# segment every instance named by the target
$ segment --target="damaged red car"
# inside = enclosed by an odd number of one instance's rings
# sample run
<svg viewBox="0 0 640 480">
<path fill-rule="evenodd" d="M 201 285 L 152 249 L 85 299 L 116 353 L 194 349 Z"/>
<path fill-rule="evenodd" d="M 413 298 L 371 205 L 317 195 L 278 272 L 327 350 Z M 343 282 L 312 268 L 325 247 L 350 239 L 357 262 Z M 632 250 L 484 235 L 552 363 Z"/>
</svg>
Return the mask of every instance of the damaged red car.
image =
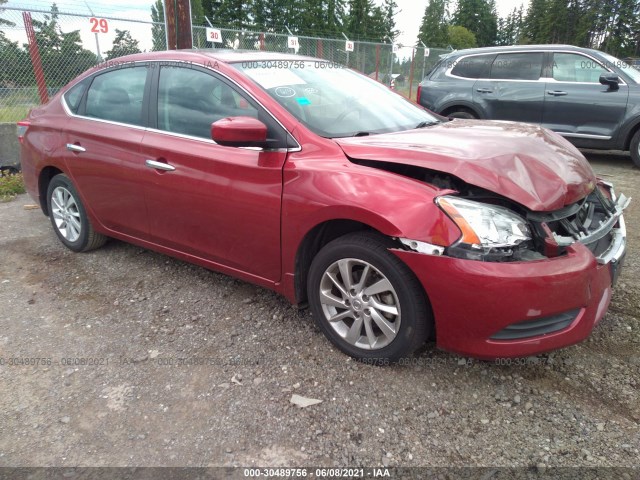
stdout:
<svg viewBox="0 0 640 480">
<path fill-rule="evenodd" d="M 61 242 L 76 253 L 98 248 L 111 236 L 276 290 L 296 305 L 309 305 L 320 329 L 337 348 L 356 358 L 372 362 L 393 361 L 408 356 L 431 337 L 441 349 L 481 358 L 527 356 L 571 345 L 585 339 L 605 314 L 626 252 L 623 212 L 629 201 L 595 176 L 584 156 L 561 136 L 537 126 L 511 122 L 451 120 L 433 114 L 358 73 L 326 61 L 294 55 L 224 51 L 171 51 L 127 56 L 84 73 L 18 125 L 27 191 L 37 200 Z"/>
</svg>

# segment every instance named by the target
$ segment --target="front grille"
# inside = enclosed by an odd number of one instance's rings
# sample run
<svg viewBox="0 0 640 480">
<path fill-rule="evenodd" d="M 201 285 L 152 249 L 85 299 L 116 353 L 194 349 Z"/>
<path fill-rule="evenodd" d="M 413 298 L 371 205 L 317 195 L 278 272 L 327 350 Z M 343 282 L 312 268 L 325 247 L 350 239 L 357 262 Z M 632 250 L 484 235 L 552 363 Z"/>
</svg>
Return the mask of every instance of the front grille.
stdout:
<svg viewBox="0 0 640 480">
<path fill-rule="evenodd" d="M 613 240 L 613 232 L 628 201 L 623 195 L 616 203 L 606 196 L 599 188 L 595 188 L 592 193 L 579 202 L 553 212 L 547 213 L 530 212 L 527 217 L 532 224 L 536 242 L 541 252 L 550 257 L 561 255 L 566 247 L 577 242 L 581 242 L 586 246 L 598 257 L 608 250 Z"/>
<path fill-rule="evenodd" d="M 529 338 L 549 334 L 565 329 L 576 319 L 581 309 L 575 309 L 561 314 L 519 322 L 510 325 L 490 337 L 491 340 L 513 340 Z"/>
</svg>

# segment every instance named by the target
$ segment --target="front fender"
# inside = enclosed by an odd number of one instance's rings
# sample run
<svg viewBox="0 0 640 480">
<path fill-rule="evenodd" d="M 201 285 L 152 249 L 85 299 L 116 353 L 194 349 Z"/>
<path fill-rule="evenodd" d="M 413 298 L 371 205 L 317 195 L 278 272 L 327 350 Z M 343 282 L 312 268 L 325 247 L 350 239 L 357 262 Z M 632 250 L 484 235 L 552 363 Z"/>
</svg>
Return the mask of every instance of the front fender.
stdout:
<svg viewBox="0 0 640 480">
<path fill-rule="evenodd" d="M 444 192 L 431 185 L 379 169 L 353 164 L 347 161 L 343 164 L 328 162 L 289 163 L 284 171 L 284 188 L 282 210 L 282 236 L 283 270 L 285 274 L 294 272 L 296 252 L 307 234 L 316 226 L 331 220 L 351 220 L 365 224 L 387 236 L 404 237 L 445 246 L 451 244 L 459 238 L 460 232 L 450 219 L 435 205 L 434 198 Z"/>
</svg>

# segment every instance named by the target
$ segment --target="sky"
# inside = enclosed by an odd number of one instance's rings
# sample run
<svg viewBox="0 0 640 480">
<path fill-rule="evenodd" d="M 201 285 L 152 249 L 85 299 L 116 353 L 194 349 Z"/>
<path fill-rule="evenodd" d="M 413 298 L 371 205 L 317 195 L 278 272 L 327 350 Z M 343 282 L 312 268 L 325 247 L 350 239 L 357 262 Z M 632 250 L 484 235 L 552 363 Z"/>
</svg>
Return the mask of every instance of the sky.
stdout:
<svg viewBox="0 0 640 480">
<path fill-rule="evenodd" d="M 97 2 L 92 0 L 55 0 L 61 12 L 81 13 L 89 15 L 91 8 L 97 16 L 107 16 L 137 20 L 149 21 L 152 0 L 113 0 Z M 401 32 L 396 42 L 403 45 L 414 45 L 416 40 L 422 18 L 429 0 L 396 0 L 398 7 L 398 12 L 396 16 L 396 28 Z M 110 46 L 113 40 L 115 28 L 130 29 L 134 37 L 140 41 L 140 46 L 143 50 L 150 49 L 151 43 L 150 37 L 151 33 L 150 27 L 142 24 L 125 24 L 119 25 L 113 21 L 113 25 L 108 34 L 99 34 L 102 44 Z M 95 50 L 95 35 L 91 33 L 89 21 L 81 17 L 73 18 L 66 17 L 68 26 L 63 26 L 64 31 L 80 29 L 82 39 L 87 49 Z M 24 9 L 34 9 L 49 10 L 53 0 L 9 0 L 6 6 Z M 6 32 L 10 39 L 22 43 L 26 41 L 19 12 L 5 11 L 3 17 L 13 21 L 20 26 Z M 499 16 L 506 17 L 513 9 L 525 4 L 525 9 L 530 0 L 495 0 Z M 411 54 L 410 49 L 402 49 L 399 56 L 407 56 Z M 384 0 L 373 0 L 380 4 Z M 451 9 L 456 7 L 452 4 Z"/>
</svg>

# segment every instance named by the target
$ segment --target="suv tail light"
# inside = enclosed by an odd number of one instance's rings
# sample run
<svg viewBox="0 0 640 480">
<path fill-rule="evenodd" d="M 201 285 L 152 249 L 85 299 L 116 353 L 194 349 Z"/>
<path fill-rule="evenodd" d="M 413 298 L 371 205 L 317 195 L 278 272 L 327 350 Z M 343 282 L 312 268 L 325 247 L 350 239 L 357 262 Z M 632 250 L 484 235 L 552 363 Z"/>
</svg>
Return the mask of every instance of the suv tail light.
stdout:
<svg viewBox="0 0 640 480">
<path fill-rule="evenodd" d="M 17 135 L 20 142 L 21 143 L 23 143 L 24 135 L 25 135 L 27 130 L 30 125 L 29 121 L 24 120 L 17 123 Z"/>
<path fill-rule="evenodd" d="M 418 85 L 417 90 L 416 103 L 420 104 L 421 92 L 422 86 L 420 85 Z"/>
</svg>

